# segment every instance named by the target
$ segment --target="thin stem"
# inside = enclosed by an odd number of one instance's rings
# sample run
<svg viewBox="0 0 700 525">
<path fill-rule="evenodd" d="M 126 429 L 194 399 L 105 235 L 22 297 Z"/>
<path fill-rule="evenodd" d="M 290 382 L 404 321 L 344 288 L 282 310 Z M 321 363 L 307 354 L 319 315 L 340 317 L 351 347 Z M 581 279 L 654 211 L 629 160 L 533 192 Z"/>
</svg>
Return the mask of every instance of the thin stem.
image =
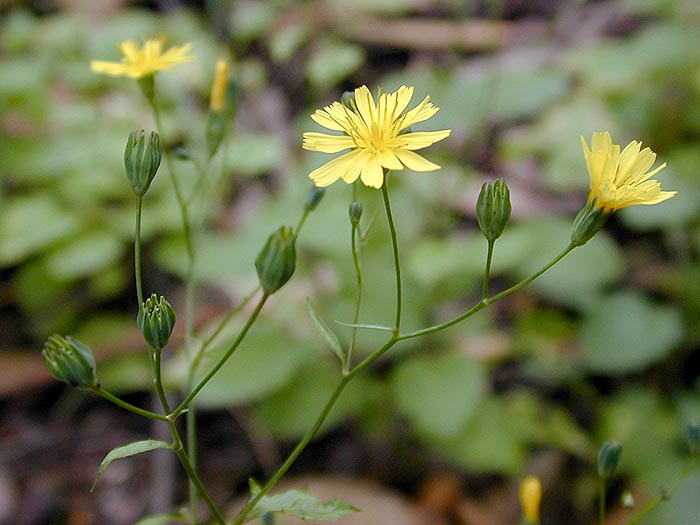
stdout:
<svg viewBox="0 0 700 525">
<path fill-rule="evenodd" d="M 392 244 L 396 282 L 396 311 L 394 327 L 394 334 L 397 335 L 400 330 L 402 307 L 402 289 L 401 274 L 397 235 L 391 210 L 387 186 L 388 181 L 385 176 L 385 181 L 382 187 L 382 193 Z"/>
<path fill-rule="evenodd" d="M 170 415 L 171 418 L 175 419 L 185 410 L 196 396 L 221 368 L 235 351 L 238 347 L 257 318 L 262 308 L 269 297 L 269 294 L 264 293 L 243 327 L 234 341 L 225 353 L 203 379 L 190 392 L 187 396 Z"/>
<path fill-rule="evenodd" d="M 462 314 L 452 319 L 445 322 L 412 332 L 400 335 L 398 339 L 402 340 L 421 336 L 440 331 L 459 323 L 491 304 L 523 288 L 532 282 L 560 261 L 573 250 L 576 246 L 570 243 L 564 250 L 551 261 L 545 265 L 539 270 L 529 277 L 509 288 L 491 297 L 482 299 L 471 308 Z"/>
<path fill-rule="evenodd" d="M 168 420 L 167 416 L 141 408 L 126 402 L 100 387 L 98 387 L 92 390 L 98 395 L 120 407 L 126 410 L 146 418 L 167 422 Z"/>
<path fill-rule="evenodd" d="M 173 439 L 173 449 L 181 463 L 196 491 L 205 503 L 219 525 L 225 525 L 226 521 L 224 517 L 205 488 L 203 483 L 196 470 L 192 464 L 189 457 L 183 447 L 181 439 L 174 420 L 168 420 L 169 429 Z M 196 514 L 191 517 L 196 523 Z"/>
<path fill-rule="evenodd" d="M 488 297 L 490 275 L 493 253 L 495 244 L 495 240 L 488 240 L 487 256 L 484 273 L 482 292 L 482 300 Z"/>
<path fill-rule="evenodd" d="M 248 503 L 233 522 L 232 525 L 240 525 L 245 522 L 248 515 L 259 501 L 272 489 L 296 460 L 313 438 L 323 424 L 343 391 L 353 378 L 384 354 L 398 342 L 407 339 L 439 331 L 460 322 L 496 301 L 522 288 L 534 280 L 558 262 L 576 246 L 569 245 L 566 249 L 541 269 L 530 277 L 508 289 L 488 299 L 483 299 L 466 312 L 453 320 L 421 330 L 402 335 L 395 334 L 381 347 L 362 361 L 342 378 L 313 425 L 306 433 L 274 475 Z"/>
<path fill-rule="evenodd" d="M 161 358 L 162 350 L 158 349 L 148 349 L 151 354 L 155 389 L 165 412 L 170 414 L 170 409 L 169 405 L 162 382 Z"/>
<path fill-rule="evenodd" d="M 138 306 L 139 310 L 142 308 L 143 302 L 142 279 L 141 274 L 141 229 L 142 207 L 143 196 L 137 196 L 136 207 L 135 233 L 134 240 L 134 256 L 135 278 Z"/>
<path fill-rule="evenodd" d="M 601 476 L 599 484 L 599 507 L 598 511 L 599 517 L 599 525 L 604 525 L 605 521 L 606 496 L 606 482 L 605 478 Z"/>
<path fill-rule="evenodd" d="M 305 434 L 277 471 L 260 490 L 248 503 L 232 523 L 232 525 L 240 525 L 245 522 L 248 515 L 262 498 L 271 490 L 287 471 L 311 441 L 323 424 L 343 391 L 353 378 L 392 347 L 398 340 L 394 335 L 384 345 L 369 356 L 347 374 L 343 376 L 311 428 Z"/>
<path fill-rule="evenodd" d="M 357 224 L 352 224 L 351 233 L 351 245 L 353 261 L 356 278 L 356 295 L 354 317 L 353 324 L 357 325 L 359 320 L 363 283 L 358 245 L 358 228 Z M 356 342 L 358 327 L 354 326 L 351 333 L 351 339 L 345 362 L 343 364 L 343 374 L 347 375 L 352 367 L 352 358 Z"/>
<path fill-rule="evenodd" d="M 686 479 L 695 469 L 698 463 L 698 455 L 692 455 L 685 469 L 670 489 L 664 491 L 647 505 L 641 512 L 627 522 L 630 525 L 634 525 L 640 521 L 657 507 L 660 503 L 669 499 L 671 495 L 675 492 Z"/>
</svg>

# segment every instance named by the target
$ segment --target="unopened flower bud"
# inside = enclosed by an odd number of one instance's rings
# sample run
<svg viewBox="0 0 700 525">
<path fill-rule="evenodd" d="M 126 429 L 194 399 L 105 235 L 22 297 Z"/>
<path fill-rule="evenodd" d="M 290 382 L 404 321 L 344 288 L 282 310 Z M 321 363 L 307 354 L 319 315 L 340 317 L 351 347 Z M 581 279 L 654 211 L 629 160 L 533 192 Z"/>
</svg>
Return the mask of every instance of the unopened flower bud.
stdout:
<svg viewBox="0 0 700 525">
<path fill-rule="evenodd" d="M 42 356 L 46 367 L 55 378 L 81 388 L 94 388 L 98 386 L 97 380 L 95 359 L 91 349 L 79 341 L 69 336 L 64 337 L 57 335 L 52 335 L 46 342 L 42 351 Z"/>
<path fill-rule="evenodd" d="M 255 260 L 255 266 L 263 291 L 267 294 L 272 294 L 281 288 L 291 277 L 295 271 L 296 259 L 296 252 L 295 245 L 296 237 L 291 228 L 283 226 L 274 233 L 270 235 L 265 245 Z"/>
<path fill-rule="evenodd" d="M 342 95 L 340 99 L 341 104 L 350 109 L 354 108 L 355 104 L 355 98 L 354 91 L 345 91 Z"/>
<path fill-rule="evenodd" d="M 510 218 L 511 212 L 510 191 L 504 179 L 498 179 L 495 181 L 485 183 L 482 187 L 477 201 L 476 210 L 476 215 L 479 226 L 486 239 L 491 242 L 496 240 L 502 234 L 506 227 Z"/>
<path fill-rule="evenodd" d="M 162 350 L 167 345 L 173 330 L 176 319 L 175 313 L 169 302 L 162 296 L 158 297 L 156 294 L 152 294 L 140 307 L 137 317 L 137 323 L 143 334 L 144 338 L 150 347 L 156 350 Z"/>
<path fill-rule="evenodd" d="M 352 225 L 356 226 L 359 224 L 363 211 L 363 207 L 361 203 L 357 201 L 353 201 L 349 206 L 349 217 Z"/>
<path fill-rule="evenodd" d="M 523 518 L 524 524 L 535 524 L 539 523 L 540 517 L 540 508 L 542 496 L 542 486 L 538 477 L 530 475 L 524 478 L 520 484 L 519 491 L 519 497 L 522 509 Z"/>
<path fill-rule="evenodd" d="M 601 230 L 611 213 L 603 211 L 603 208 L 593 206 L 592 203 L 588 203 L 578 214 L 573 223 L 571 239 L 571 243 L 576 246 L 582 246 L 587 242 Z"/>
<path fill-rule="evenodd" d="M 314 186 L 313 185 L 307 194 L 304 204 L 304 209 L 307 211 L 313 211 L 318 205 L 325 194 L 326 189 Z"/>
<path fill-rule="evenodd" d="M 599 450 L 598 459 L 598 473 L 602 478 L 607 479 L 613 474 L 617 467 L 622 453 L 622 445 L 616 441 L 612 440 L 604 443 Z"/>
<path fill-rule="evenodd" d="M 700 454 L 700 425 L 697 421 L 687 426 L 685 432 L 690 454 L 693 456 Z"/>
<path fill-rule="evenodd" d="M 229 65 L 227 61 L 222 59 L 217 62 L 214 80 L 212 84 L 210 99 L 210 110 L 205 131 L 205 136 L 207 151 L 210 157 L 216 153 L 222 141 L 225 136 L 229 125 L 235 113 L 237 105 L 237 89 L 236 85 L 229 77 Z"/>
<path fill-rule="evenodd" d="M 153 131 L 147 134 L 142 128 L 131 132 L 127 141 L 124 156 L 125 167 L 128 180 L 135 195 L 142 196 L 147 192 L 154 177 L 160 165 L 162 153 L 162 147 L 160 143 L 159 135 Z"/>
</svg>

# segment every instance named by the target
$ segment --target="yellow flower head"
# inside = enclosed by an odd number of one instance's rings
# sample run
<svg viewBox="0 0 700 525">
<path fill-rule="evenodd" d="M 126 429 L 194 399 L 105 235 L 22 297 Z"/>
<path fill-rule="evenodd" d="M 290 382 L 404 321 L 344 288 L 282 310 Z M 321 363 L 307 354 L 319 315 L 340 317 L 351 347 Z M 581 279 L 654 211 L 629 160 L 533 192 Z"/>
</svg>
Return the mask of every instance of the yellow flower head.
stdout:
<svg viewBox="0 0 700 525">
<path fill-rule="evenodd" d="M 540 507 L 542 495 L 542 486 L 538 477 L 530 475 L 524 478 L 520 484 L 519 491 L 519 497 L 522 509 L 524 522 L 530 524 L 539 523 L 540 517 Z"/>
<path fill-rule="evenodd" d="M 385 170 L 402 170 L 404 166 L 415 171 L 431 171 L 441 168 L 413 151 L 425 148 L 449 136 L 452 130 L 425 132 L 403 132 L 409 127 L 432 117 L 440 109 L 431 103 L 428 95 L 413 109 L 406 111 L 414 91 L 413 87 L 403 86 L 393 93 L 379 93 L 377 104 L 367 86 L 356 88 L 349 107 L 337 101 L 312 114 L 311 118 L 320 125 L 331 130 L 342 132 L 343 136 L 314 132 L 303 133 L 303 149 L 328 153 L 336 153 L 347 149 L 351 150 L 311 172 L 309 176 L 318 187 L 325 187 L 340 179 L 351 185 L 358 177 L 367 187 L 378 188 L 383 186 Z"/>
<path fill-rule="evenodd" d="M 595 208 L 602 208 L 603 213 L 611 213 L 628 206 L 657 204 L 673 197 L 678 192 L 662 191 L 659 181 L 649 179 L 666 167 L 666 162 L 649 172 L 656 159 L 656 154 L 648 148 L 641 149 L 641 142 L 631 141 L 622 151 L 619 145 L 613 144 L 609 132 L 593 132 L 590 149 L 583 136 L 581 140 L 584 154 L 590 178 L 588 201 Z"/>
<path fill-rule="evenodd" d="M 133 40 L 128 40 L 117 45 L 117 47 L 123 56 L 122 62 L 112 62 L 93 60 L 90 66 L 93 72 L 106 74 L 112 76 L 126 76 L 137 79 L 152 75 L 161 70 L 168 70 L 180 63 L 192 60 L 192 56 L 187 55 L 191 47 L 190 43 L 177 47 L 172 47 L 163 52 L 165 38 L 161 37 L 145 40 L 143 48 L 139 48 Z"/>
</svg>

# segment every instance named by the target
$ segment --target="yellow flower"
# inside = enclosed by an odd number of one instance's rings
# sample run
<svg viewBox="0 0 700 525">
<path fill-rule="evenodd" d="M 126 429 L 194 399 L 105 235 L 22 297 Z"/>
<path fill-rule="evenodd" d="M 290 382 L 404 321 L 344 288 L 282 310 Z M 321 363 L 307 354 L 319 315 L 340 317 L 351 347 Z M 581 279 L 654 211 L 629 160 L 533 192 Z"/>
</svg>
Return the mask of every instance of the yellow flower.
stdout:
<svg viewBox="0 0 700 525">
<path fill-rule="evenodd" d="M 349 107 L 337 101 L 311 115 L 312 119 L 323 127 L 345 133 L 341 136 L 315 132 L 304 132 L 302 148 L 327 153 L 337 153 L 347 149 L 351 150 L 311 172 L 309 176 L 318 187 L 325 187 L 340 179 L 351 185 L 358 178 L 367 186 L 378 189 L 383 185 L 385 170 L 402 170 L 404 166 L 415 171 L 431 171 L 441 168 L 414 152 L 450 136 L 451 130 L 427 132 L 405 132 L 411 125 L 430 119 L 439 109 L 431 103 L 428 95 L 413 109 L 405 111 L 413 95 L 414 87 L 403 86 L 393 93 L 383 93 L 379 91 L 377 104 L 366 85 L 355 89 Z"/>
<path fill-rule="evenodd" d="M 678 192 L 662 191 L 659 181 L 649 179 L 666 167 L 666 162 L 649 172 L 656 159 L 656 154 L 648 148 L 641 149 L 641 142 L 631 141 L 622 151 L 619 145 L 613 144 L 609 132 L 593 132 L 590 149 L 582 136 L 581 141 L 590 179 L 588 202 L 595 208 L 601 208 L 604 213 L 611 213 L 628 206 L 657 204 L 673 197 Z"/>
<path fill-rule="evenodd" d="M 128 40 L 117 45 L 117 47 L 123 56 L 122 62 L 111 62 L 92 60 L 90 67 L 93 72 L 106 74 L 112 76 L 126 76 L 137 79 L 152 75 L 161 70 L 168 70 L 180 63 L 192 60 L 192 56 L 187 55 L 191 47 L 190 43 L 177 47 L 172 47 L 163 52 L 163 46 L 166 38 L 160 37 L 145 40 L 143 48 L 139 48 L 133 40 Z"/>
<path fill-rule="evenodd" d="M 542 486 L 538 477 L 530 475 L 524 478 L 520 484 L 519 493 L 519 497 L 523 513 L 523 519 L 526 524 L 534 524 L 539 523 L 540 517 L 540 507 L 542 495 Z"/>
</svg>

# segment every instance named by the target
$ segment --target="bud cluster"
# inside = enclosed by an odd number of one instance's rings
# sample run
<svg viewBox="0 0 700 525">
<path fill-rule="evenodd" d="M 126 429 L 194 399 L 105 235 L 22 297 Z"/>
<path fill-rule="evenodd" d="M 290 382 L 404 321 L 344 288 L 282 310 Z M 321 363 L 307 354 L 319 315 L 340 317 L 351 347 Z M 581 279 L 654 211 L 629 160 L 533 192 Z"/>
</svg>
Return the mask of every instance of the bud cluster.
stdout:
<svg viewBox="0 0 700 525">
<path fill-rule="evenodd" d="M 482 187 L 477 200 L 476 211 L 477 221 L 482 232 L 488 241 L 492 242 L 502 235 L 509 221 L 512 209 L 510 199 L 510 191 L 504 179 L 498 179 L 495 181 L 485 183 Z"/>
<path fill-rule="evenodd" d="M 162 152 L 159 135 L 153 131 L 147 134 L 142 128 L 131 132 L 128 138 L 124 154 L 125 167 L 128 180 L 135 195 L 141 197 L 147 192 L 154 177 L 160 165 Z"/>
<path fill-rule="evenodd" d="M 175 324 L 176 319 L 174 310 L 168 301 L 162 296 L 158 297 L 156 294 L 152 294 L 143 304 L 139 310 L 137 318 L 137 323 L 143 334 L 144 338 L 150 347 L 156 350 L 161 350 L 167 346 Z"/>
<path fill-rule="evenodd" d="M 296 236 L 291 228 L 283 226 L 270 235 L 265 245 L 255 260 L 255 266 L 263 291 L 269 295 L 280 289 L 291 277 L 295 271 L 296 259 L 296 250 L 295 246 Z"/>
<path fill-rule="evenodd" d="M 95 359 L 91 349 L 76 339 L 69 336 L 64 337 L 57 335 L 52 335 L 46 342 L 42 351 L 42 357 L 49 372 L 57 379 L 81 388 L 98 388 Z"/>
</svg>

